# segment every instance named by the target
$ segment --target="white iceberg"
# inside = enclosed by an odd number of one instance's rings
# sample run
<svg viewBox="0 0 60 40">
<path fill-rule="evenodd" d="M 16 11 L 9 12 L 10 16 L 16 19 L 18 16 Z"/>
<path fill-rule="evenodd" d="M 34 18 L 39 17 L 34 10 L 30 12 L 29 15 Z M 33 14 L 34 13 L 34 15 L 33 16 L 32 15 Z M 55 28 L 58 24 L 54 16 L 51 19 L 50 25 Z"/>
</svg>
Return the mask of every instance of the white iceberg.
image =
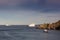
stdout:
<svg viewBox="0 0 60 40">
<path fill-rule="evenodd" d="M 8 24 L 4 25 L 7 26 L 11 26 Z"/>
<path fill-rule="evenodd" d="M 27 25 L 30 27 L 35 27 L 35 24 L 29 24 L 31 25 Z"/>
</svg>

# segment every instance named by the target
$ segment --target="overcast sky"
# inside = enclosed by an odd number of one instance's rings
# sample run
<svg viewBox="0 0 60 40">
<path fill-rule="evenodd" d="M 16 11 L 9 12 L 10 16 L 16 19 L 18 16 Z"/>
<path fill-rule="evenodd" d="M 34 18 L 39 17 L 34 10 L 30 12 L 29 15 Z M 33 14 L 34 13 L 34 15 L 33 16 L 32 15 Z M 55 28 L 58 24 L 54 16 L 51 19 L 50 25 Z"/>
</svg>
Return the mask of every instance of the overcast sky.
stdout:
<svg viewBox="0 0 60 40">
<path fill-rule="evenodd" d="M 17 25 L 21 24 L 19 25 L 25 25 L 33 23 L 37 24 L 48 23 L 56 22 L 56 21 L 60 20 L 60 0 L 0 0 L 0 24 L 13 24 L 11 25 L 16 24 L 14 25 L 19 24 Z"/>
</svg>

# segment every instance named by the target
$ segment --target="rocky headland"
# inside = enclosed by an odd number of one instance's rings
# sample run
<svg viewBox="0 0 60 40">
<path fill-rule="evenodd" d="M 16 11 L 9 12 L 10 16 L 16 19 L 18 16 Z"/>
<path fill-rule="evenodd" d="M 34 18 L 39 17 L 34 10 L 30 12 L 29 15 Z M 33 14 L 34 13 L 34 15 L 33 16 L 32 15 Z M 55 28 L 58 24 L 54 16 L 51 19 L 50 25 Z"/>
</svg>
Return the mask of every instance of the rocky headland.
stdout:
<svg viewBox="0 0 60 40">
<path fill-rule="evenodd" d="M 36 28 L 40 29 L 44 29 L 53 30 L 60 30 L 60 20 L 56 21 L 58 22 L 53 23 L 49 24 L 51 23 L 46 23 L 38 25 L 37 26 Z"/>
</svg>

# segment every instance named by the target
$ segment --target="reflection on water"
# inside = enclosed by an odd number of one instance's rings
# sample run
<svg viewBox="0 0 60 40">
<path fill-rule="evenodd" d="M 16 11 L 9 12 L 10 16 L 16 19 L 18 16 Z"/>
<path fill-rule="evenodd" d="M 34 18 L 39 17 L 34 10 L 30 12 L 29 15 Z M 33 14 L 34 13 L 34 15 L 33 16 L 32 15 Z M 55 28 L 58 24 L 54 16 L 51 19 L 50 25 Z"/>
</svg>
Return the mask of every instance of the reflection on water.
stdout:
<svg viewBox="0 0 60 40">
<path fill-rule="evenodd" d="M 60 38 L 60 31 L 53 30 L 49 30 L 49 32 L 48 33 L 44 33 L 43 30 L 35 29 L 36 28 L 23 27 L 21 29 L 21 26 L 19 30 L 19 27 L 15 28 L 10 27 L 12 28 L 9 28 L 5 29 L 7 28 L 2 29 L 0 28 L 1 29 L 0 32 L 0 40 L 59 40 Z M 4 30 L 6 31 L 3 31 Z"/>
</svg>

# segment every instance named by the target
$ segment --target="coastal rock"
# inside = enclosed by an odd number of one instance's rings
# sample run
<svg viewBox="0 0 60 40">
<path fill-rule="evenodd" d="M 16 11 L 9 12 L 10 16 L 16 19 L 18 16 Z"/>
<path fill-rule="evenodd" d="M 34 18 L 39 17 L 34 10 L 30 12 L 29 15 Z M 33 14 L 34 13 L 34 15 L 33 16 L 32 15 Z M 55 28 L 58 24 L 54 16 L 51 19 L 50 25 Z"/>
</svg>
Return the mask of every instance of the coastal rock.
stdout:
<svg viewBox="0 0 60 40">
<path fill-rule="evenodd" d="M 37 27 L 40 29 L 49 29 L 56 30 L 60 30 L 60 20 L 56 22 L 51 24 L 50 23 L 46 24 L 47 23 L 41 24 L 39 24 L 41 25 Z"/>
</svg>

